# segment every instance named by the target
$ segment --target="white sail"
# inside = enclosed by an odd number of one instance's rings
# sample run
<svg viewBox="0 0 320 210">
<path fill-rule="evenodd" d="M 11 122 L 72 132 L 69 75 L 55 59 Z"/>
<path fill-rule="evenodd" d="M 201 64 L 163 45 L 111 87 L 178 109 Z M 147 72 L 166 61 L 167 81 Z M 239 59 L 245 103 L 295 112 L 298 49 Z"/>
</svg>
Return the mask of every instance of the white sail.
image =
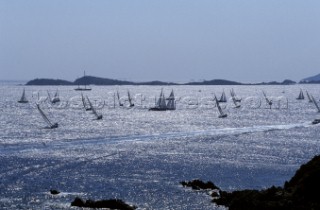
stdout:
<svg viewBox="0 0 320 210">
<path fill-rule="evenodd" d="M 51 103 L 52 101 L 51 96 L 48 90 L 47 89 L 48 98 Z"/>
<path fill-rule="evenodd" d="M 220 98 L 219 102 L 223 102 L 221 103 L 227 102 L 227 100 L 224 90 Z"/>
<path fill-rule="evenodd" d="M 156 99 L 155 107 L 150 108 L 149 110 L 152 111 L 163 111 L 167 110 L 167 107 L 165 98 L 163 93 L 163 89 L 161 89 L 161 92 L 159 97 L 157 101 Z"/>
<path fill-rule="evenodd" d="M 235 100 L 237 102 L 241 102 L 242 99 L 237 97 L 235 93 L 233 87 L 230 92 L 231 95 L 234 101 Z"/>
<path fill-rule="evenodd" d="M 165 97 L 162 91 L 162 94 L 159 99 L 160 100 L 159 105 L 160 108 L 166 109 L 167 108 L 166 103 Z"/>
<path fill-rule="evenodd" d="M 48 127 L 52 129 L 52 128 L 56 128 L 58 127 L 58 123 L 52 123 L 45 114 L 40 107 L 40 105 L 38 104 L 36 104 L 37 108 L 44 120 L 48 125 Z"/>
<path fill-rule="evenodd" d="M 236 96 L 232 88 L 230 91 L 230 92 L 232 100 L 235 105 L 235 108 L 240 108 L 241 106 L 241 105 L 237 103 L 242 101 L 241 100 L 240 98 L 240 100 L 236 98 Z"/>
<path fill-rule="evenodd" d="M 235 106 L 235 108 L 240 108 L 241 106 L 242 105 L 238 104 L 238 102 L 234 96 L 232 96 L 232 100 Z"/>
<path fill-rule="evenodd" d="M 17 102 L 22 103 L 28 103 L 28 101 L 25 94 L 25 89 L 23 89 L 23 92 L 21 97 L 19 101 Z"/>
<path fill-rule="evenodd" d="M 161 90 L 160 96 L 159 97 L 155 104 L 156 107 L 160 107 L 161 102 L 162 98 L 163 91 L 162 93 L 163 90 Z"/>
<path fill-rule="evenodd" d="M 59 93 L 58 95 L 58 90 L 57 90 L 51 102 L 54 103 L 60 102 Z"/>
<path fill-rule="evenodd" d="M 217 109 L 218 107 L 219 114 L 219 118 L 223 118 L 227 117 L 227 114 L 223 113 L 222 108 L 221 108 L 218 100 L 216 96 L 214 95 L 216 103 Z"/>
<path fill-rule="evenodd" d="M 96 117 L 97 121 L 98 120 L 102 119 L 102 115 L 97 113 L 91 102 L 87 96 L 86 97 L 88 102 L 91 109 L 93 113 Z"/>
<path fill-rule="evenodd" d="M 117 97 L 119 105 L 119 106 L 123 106 L 123 105 L 120 100 L 120 96 L 118 90 L 117 93 Z"/>
<path fill-rule="evenodd" d="M 91 110 L 90 104 L 89 106 L 88 106 L 84 97 L 82 93 L 81 92 L 81 96 L 84 109 L 87 111 Z"/>
<path fill-rule="evenodd" d="M 166 105 L 168 111 L 169 110 L 175 110 L 176 108 L 175 99 L 173 90 L 172 90 L 170 95 L 167 99 L 168 101 Z"/>
<path fill-rule="evenodd" d="M 132 99 L 129 91 L 129 89 L 127 93 L 128 95 L 129 106 L 132 107 L 134 106 L 134 102 L 133 104 Z"/>
</svg>

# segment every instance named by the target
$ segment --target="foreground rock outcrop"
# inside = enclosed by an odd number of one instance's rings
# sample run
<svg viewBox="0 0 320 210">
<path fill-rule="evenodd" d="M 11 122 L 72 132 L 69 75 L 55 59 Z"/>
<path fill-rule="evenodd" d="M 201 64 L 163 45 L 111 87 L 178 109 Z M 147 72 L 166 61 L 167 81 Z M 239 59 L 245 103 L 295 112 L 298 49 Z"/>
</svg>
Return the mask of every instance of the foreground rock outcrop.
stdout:
<svg viewBox="0 0 320 210">
<path fill-rule="evenodd" d="M 190 187 L 194 190 L 220 190 L 216 185 L 211 182 L 210 181 L 206 183 L 200 180 L 197 179 L 192 181 L 187 182 L 189 181 L 183 181 L 179 183 L 183 185 L 182 186 L 186 187 Z"/>
<path fill-rule="evenodd" d="M 133 210 L 137 208 L 135 206 L 131 206 L 127 204 L 121 200 L 117 199 L 103 200 L 93 201 L 95 200 L 89 200 L 83 201 L 81 198 L 77 197 L 76 197 L 74 201 L 71 204 L 71 206 L 83 207 L 90 208 L 106 208 L 110 209 L 129 210 Z"/>
<path fill-rule="evenodd" d="M 219 205 L 223 205 L 229 207 L 229 210 L 245 210 L 252 209 L 267 210 L 271 209 L 292 210 L 297 210 L 320 209 L 320 156 L 315 156 L 312 160 L 300 167 L 290 181 L 286 182 L 283 187 L 277 187 L 273 186 L 265 190 L 245 190 L 230 192 L 220 190 L 218 194 L 214 194 L 213 202 Z"/>
</svg>

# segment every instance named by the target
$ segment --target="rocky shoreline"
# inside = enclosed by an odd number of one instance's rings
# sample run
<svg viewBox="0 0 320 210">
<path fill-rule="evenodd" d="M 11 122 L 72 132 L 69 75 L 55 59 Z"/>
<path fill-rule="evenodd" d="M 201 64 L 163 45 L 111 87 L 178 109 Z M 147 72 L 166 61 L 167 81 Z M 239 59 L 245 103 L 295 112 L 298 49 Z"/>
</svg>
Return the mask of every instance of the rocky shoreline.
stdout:
<svg viewBox="0 0 320 210">
<path fill-rule="evenodd" d="M 199 180 L 195 180 L 188 182 L 181 182 L 182 185 L 186 187 L 190 187 L 195 190 L 214 190 L 211 194 L 214 203 L 228 207 L 231 210 L 245 210 L 252 209 L 267 210 L 271 209 L 292 210 L 320 209 L 320 196 L 319 192 L 320 186 L 320 156 L 316 156 L 307 163 L 302 165 L 296 172 L 290 181 L 285 182 L 283 187 L 277 187 L 273 186 L 264 190 L 245 190 L 229 192 L 221 190 L 211 182 L 205 183 Z"/>
</svg>

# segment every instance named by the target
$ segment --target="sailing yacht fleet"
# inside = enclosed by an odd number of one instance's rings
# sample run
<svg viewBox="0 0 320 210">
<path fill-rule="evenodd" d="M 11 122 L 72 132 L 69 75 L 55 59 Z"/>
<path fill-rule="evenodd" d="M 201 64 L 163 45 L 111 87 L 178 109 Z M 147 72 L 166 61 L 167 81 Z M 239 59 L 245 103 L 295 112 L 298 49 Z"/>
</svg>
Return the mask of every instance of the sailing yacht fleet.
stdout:
<svg viewBox="0 0 320 210">
<path fill-rule="evenodd" d="M 165 97 L 164 89 L 161 89 L 159 97 L 155 99 L 155 105 L 147 110 L 152 111 L 171 111 L 176 110 L 176 101 L 174 92 L 172 89 L 168 97 Z M 83 107 L 85 111 L 91 111 L 97 121 L 103 118 L 102 114 L 98 112 L 91 102 L 88 96 L 84 96 L 81 91 L 81 99 Z M 214 95 L 213 100 L 219 114 L 217 118 L 226 118 L 227 116 L 220 104 L 221 103 L 227 103 L 227 99 L 224 89 L 219 100 L 215 94 Z M 48 117 L 45 113 L 40 106 L 40 100 L 36 104 L 37 109 L 47 125 L 46 129 L 47 128 L 53 129 L 54 128 L 58 128 L 58 123 L 53 123 Z M 233 89 L 230 90 L 231 99 L 235 106 L 234 108 L 239 108 L 242 99 L 238 97 Z M 58 89 L 52 98 L 49 91 L 47 91 L 47 98 L 51 104 L 55 104 L 60 102 L 59 94 Z M 309 102 L 314 104 L 318 112 L 320 112 L 320 108 L 317 102 L 311 94 L 307 91 L 305 91 Z M 117 90 L 114 94 L 114 106 L 116 106 L 116 100 L 117 98 L 119 107 L 124 107 L 124 104 L 122 103 L 119 91 Z M 127 94 L 128 108 L 131 108 L 135 106 L 133 99 L 129 90 L 127 90 Z M 27 98 L 25 89 L 23 89 L 21 97 L 18 101 L 18 103 L 29 103 Z M 264 97 L 267 105 L 271 108 L 273 103 L 271 99 L 267 95 L 263 90 L 262 92 Z M 296 100 L 305 100 L 304 94 L 301 88 L 299 94 Z M 314 124 L 320 123 L 320 119 L 316 119 L 313 123 Z M 142 107 L 142 101 L 141 104 Z"/>
<path fill-rule="evenodd" d="M 161 92 L 159 97 L 158 100 L 155 100 L 156 102 L 154 107 L 149 108 L 149 111 L 158 111 L 175 110 L 176 108 L 176 104 L 173 89 L 171 92 L 168 98 L 166 99 L 163 92 L 163 89 L 161 89 Z"/>
</svg>

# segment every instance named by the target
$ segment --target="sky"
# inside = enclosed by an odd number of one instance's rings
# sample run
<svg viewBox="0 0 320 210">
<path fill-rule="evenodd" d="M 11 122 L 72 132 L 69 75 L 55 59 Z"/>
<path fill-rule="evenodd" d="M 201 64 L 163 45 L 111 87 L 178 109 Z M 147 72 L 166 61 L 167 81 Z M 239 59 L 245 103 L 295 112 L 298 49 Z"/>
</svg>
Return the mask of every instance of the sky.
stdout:
<svg viewBox="0 0 320 210">
<path fill-rule="evenodd" d="M 320 73 L 320 0 L 176 0 L 55 0 L 51 1 L 33 0 L 0 0 L 0 80 L 30 80 L 36 78 L 66 79 L 72 81 L 82 76 L 85 69 L 87 75 L 116 79 L 135 81 L 148 81 L 157 80 L 175 82 L 184 82 L 217 79 L 226 79 L 241 82 L 281 81 L 285 79 L 300 80 Z"/>
</svg>

